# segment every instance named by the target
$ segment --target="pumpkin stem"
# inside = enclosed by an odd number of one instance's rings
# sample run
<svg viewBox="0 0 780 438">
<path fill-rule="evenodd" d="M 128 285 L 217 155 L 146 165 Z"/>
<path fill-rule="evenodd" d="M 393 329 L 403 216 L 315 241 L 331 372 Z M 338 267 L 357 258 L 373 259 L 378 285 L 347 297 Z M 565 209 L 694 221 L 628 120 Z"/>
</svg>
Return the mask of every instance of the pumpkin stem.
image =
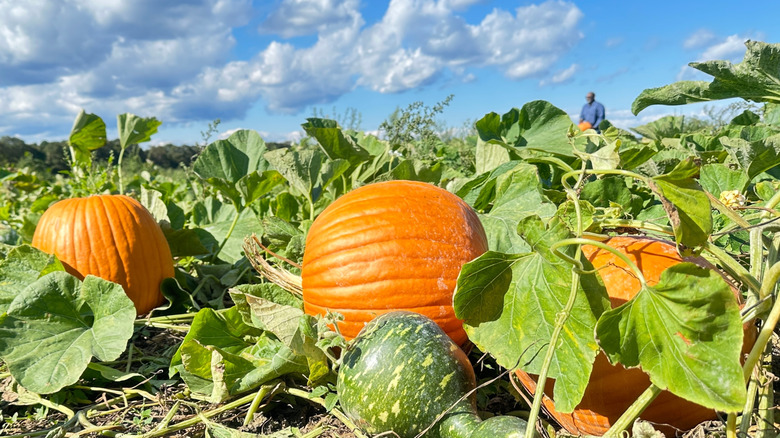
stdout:
<svg viewBox="0 0 780 438">
<path fill-rule="evenodd" d="M 258 273 L 273 283 L 294 294 L 302 296 L 302 278 L 282 268 L 270 264 L 263 255 L 263 253 L 268 253 L 275 257 L 296 267 L 301 266 L 286 258 L 280 256 L 274 253 L 265 247 L 254 233 L 252 236 L 246 238 L 243 247 L 249 261 Z"/>
</svg>

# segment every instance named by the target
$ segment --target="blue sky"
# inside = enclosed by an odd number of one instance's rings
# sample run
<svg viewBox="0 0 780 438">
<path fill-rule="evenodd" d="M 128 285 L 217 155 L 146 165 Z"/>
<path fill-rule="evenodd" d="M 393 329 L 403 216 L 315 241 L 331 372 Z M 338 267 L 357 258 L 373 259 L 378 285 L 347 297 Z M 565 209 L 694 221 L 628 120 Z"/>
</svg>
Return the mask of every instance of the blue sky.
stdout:
<svg viewBox="0 0 780 438">
<path fill-rule="evenodd" d="M 671 114 L 703 115 L 705 105 L 648 108 L 635 118 L 630 112 L 631 101 L 644 89 L 684 79 L 706 80 L 710 77 L 686 66 L 689 61 L 723 59 L 740 62 L 748 39 L 780 43 L 780 2 L 739 3 L 720 1 L 536 1 L 420 0 L 286 0 L 264 1 L 236 0 L 38 0 L 32 1 L 0 0 L 0 135 L 18 136 L 29 142 L 65 139 L 79 109 L 100 115 L 108 124 L 110 137 L 116 137 L 116 114 L 127 112 L 156 117 L 164 122 L 151 143 L 195 144 L 212 119 L 221 118 L 220 135 L 242 128 L 257 130 L 268 142 L 300 138 L 302 124 L 317 108 L 327 114 L 344 114 L 351 108 L 362 114 L 362 130 L 373 131 L 395 110 L 420 100 L 430 106 L 452 94 L 453 100 L 439 118 L 447 127 L 458 128 L 492 111 L 501 114 L 532 100 L 545 99 L 576 117 L 589 90 L 606 106 L 607 119 L 626 129 Z"/>
</svg>

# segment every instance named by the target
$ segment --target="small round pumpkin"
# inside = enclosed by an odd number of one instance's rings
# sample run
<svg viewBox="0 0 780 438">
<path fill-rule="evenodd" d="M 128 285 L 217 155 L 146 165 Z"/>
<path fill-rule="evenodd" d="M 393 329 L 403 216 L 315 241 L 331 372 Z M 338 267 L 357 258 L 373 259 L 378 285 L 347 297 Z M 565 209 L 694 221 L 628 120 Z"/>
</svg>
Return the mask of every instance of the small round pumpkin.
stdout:
<svg viewBox="0 0 780 438">
<path fill-rule="evenodd" d="M 461 321 L 454 316 L 452 296 L 461 267 L 487 250 L 487 239 L 480 220 L 472 208 L 456 195 L 428 183 L 397 180 L 367 185 L 349 192 L 332 203 L 316 218 L 308 232 L 301 273 L 305 312 L 312 315 L 323 314 L 328 310 L 342 314 L 345 319 L 338 324 L 341 333 L 348 339 L 354 338 L 366 323 L 381 314 L 396 310 L 410 310 L 430 317 L 460 346 L 467 340 Z"/>
<path fill-rule="evenodd" d="M 588 129 L 591 129 L 592 127 L 591 123 L 590 123 L 586 121 L 581 121 L 578 126 L 581 131 L 584 131 Z"/>
<path fill-rule="evenodd" d="M 162 279 L 174 276 L 173 260 L 170 249 L 161 229 L 148 211 L 137 201 L 125 195 L 96 195 L 87 197 L 62 200 L 50 206 L 40 218 L 32 240 L 32 246 L 48 253 L 56 255 L 63 265 L 67 272 L 81 279 L 90 274 L 120 284 L 134 304 L 139 315 L 147 313 L 164 302 L 160 289 Z"/>
<path fill-rule="evenodd" d="M 572 413 L 557 412 L 552 398 L 554 379 L 548 379 L 545 386 L 544 406 L 557 422 L 571 434 L 602 436 L 610 427 L 651 383 L 648 375 L 638 368 L 627 369 L 620 365 L 612 365 L 602 351 L 595 359 L 591 376 L 582 400 Z M 651 286 L 658 283 L 662 272 L 667 268 L 683 261 L 673 243 L 647 237 L 627 236 L 615 236 L 603 242 L 627 256 L 642 272 L 647 282 Z M 689 430 L 704 421 L 718 418 L 715 411 L 683 399 L 664 390 L 639 417 L 652 423 L 667 435 L 673 435 L 676 430 Z M 613 308 L 624 304 L 639 292 L 641 284 L 629 267 L 620 259 L 610 252 L 590 245 L 583 245 L 582 252 L 597 270 L 604 283 Z M 536 388 L 536 377 L 518 370 L 516 374 L 526 389 L 533 393 Z M 755 328 L 747 323 L 744 328 L 744 339 L 743 352 L 747 352 L 755 340 Z M 684 260 L 708 268 L 715 268 L 701 257 L 691 257 Z M 739 295 L 735 289 L 735 295 L 739 301 Z"/>
</svg>

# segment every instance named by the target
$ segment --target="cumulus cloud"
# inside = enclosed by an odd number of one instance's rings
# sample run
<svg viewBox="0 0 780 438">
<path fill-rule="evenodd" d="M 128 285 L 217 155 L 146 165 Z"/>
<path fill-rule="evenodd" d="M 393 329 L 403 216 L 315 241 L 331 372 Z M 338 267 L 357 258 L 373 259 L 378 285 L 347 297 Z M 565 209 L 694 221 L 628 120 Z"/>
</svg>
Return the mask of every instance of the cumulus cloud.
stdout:
<svg viewBox="0 0 780 438">
<path fill-rule="evenodd" d="M 687 49 L 695 49 L 703 47 L 709 44 L 716 39 L 716 35 L 708 29 L 699 29 L 686 39 L 683 43 L 683 47 Z"/>
<path fill-rule="evenodd" d="M 297 36 L 323 33 L 341 26 L 350 26 L 358 12 L 359 0 L 284 0 L 281 5 L 270 14 L 259 27 L 260 33 L 277 34 L 284 38 L 289 38 Z"/>
<path fill-rule="evenodd" d="M 550 83 L 566 82 L 577 70 L 576 64 L 556 72 L 557 61 L 583 38 L 578 27 L 584 14 L 572 3 L 552 0 L 508 10 L 496 8 L 476 22 L 467 22 L 461 12 L 481 0 L 391 0 L 380 20 L 367 24 L 360 12 L 360 0 L 280 0 L 259 25 L 258 33 L 273 34 L 275 39 L 253 56 L 237 59 L 230 53 L 236 43 L 233 30 L 248 23 L 254 12 L 251 0 L 123 1 L 105 0 L 32 0 L 28 2 L 0 0 L 0 88 L 0 117 L 18 126 L 17 131 L 68 129 L 79 107 L 110 116 L 127 111 L 156 116 L 168 123 L 239 118 L 259 102 L 274 113 L 298 113 L 310 105 L 329 103 L 360 86 L 381 93 L 396 93 L 433 83 L 442 76 L 473 80 L 476 69 L 494 69 L 513 80 L 551 76 Z M 306 46 L 289 38 L 315 34 L 317 39 Z M 0 127 L 0 135 L 10 133 Z"/>
<path fill-rule="evenodd" d="M 736 35 L 731 35 L 724 40 L 707 48 L 700 57 L 704 60 L 716 60 L 725 59 L 730 60 L 735 59 L 741 59 L 746 49 L 744 44 L 749 38 Z"/>
<path fill-rule="evenodd" d="M 540 86 L 551 84 L 558 84 L 562 83 L 567 82 L 579 71 L 579 64 L 573 64 L 565 69 L 557 72 L 552 75 L 549 80 L 544 79 L 540 82 Z"/>
<path fill-rule="evenodd" d="M 751 37 L 736 35 L 732 35 L 725 38 L 718 39 L 714 37 L 708 38 L 709 44 L 704 47 L 701 53 L 697 58 L 697 61 L 726 60 L 730 61 L 734 63 L 740 62 L 744 55 L 746 48 L 744 44 Z M 687 65 L 683 65 L 680 69 L 676 77 L 677 80 L 711 80 L 712 77 L 697 70 Z M 691 37 L 685 42 L 691 41 Z"/>
</svg>

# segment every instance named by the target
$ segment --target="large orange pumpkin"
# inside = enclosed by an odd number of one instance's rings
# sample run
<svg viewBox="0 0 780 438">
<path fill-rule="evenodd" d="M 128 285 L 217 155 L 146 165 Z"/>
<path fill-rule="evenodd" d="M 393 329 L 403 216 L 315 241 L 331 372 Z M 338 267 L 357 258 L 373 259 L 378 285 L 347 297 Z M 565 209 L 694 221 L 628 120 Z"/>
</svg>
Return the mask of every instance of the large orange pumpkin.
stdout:
<svg viewBox="0 0 780 438">
<path fill-rule="evenodd" d="M 592 124 L 586 121 L 581 121 L 578 126 L 581 131 L 584 131 L 592 128 Z"/>
<path fill-rule="evenodd" d="M 366 322 L 381 314 L 395 310 L 408 310 L 423 314 L 434 320 L 460 346 L 467 340 L 461 321 L 454 316 L 452 297 L 461 266 L 487 251 L 487 239 L 479 218 L 470 206 L 454 194 L 430 184 L 411 181 L 389 181 L 364 186 L 345 194 L 330 205 L 316 218 L 308 232 L 302 268 L 303 299 L 305 312 L 312 315 L 323 314 L 328 310 L 342 314 L 345 320 L 338 324 L 340 332 L 348 339 L 355 337 Z"/>
<path fill-rule="evenodd" d="M 138 315 L 147 313 L 164 302 L 160 289 L 162 279 L 174 276 L 173 260 L 170 249 L 160 227 L 151 215 L 138 201 L 123 195 L 97 195 L 84 198 L 74 198 L 60 201 L 52 205 L 41 217 L 33 237 L 32 246 L 51 254 L 55 254 L 68 272 L 81 279 L 91 274 L 122 285 L 128 296 L 134 302 Z"/>
<path fill-rule="evenodd" d="M 596 357 L 590 379 L 581 402 L 572 413 L 557 412 L 552 396 L 554 379 L 548 379 L 545 386 L 544 406 L 560 425 L 573 434 L 602 436 L 609 428 L 651 383 L 649 377 L 638 368 L 627 369 L 620 365 L 612 365 L 601 351 Z M 682 261 L 673 243 L 646 237 L 616 236 L 604 242 L 624 254 L 639 267 L 649 285 L 657 284 L 663 270 Z M 639 417 L 652 423 L 667 435 L 673 435 L 676 430 L 689 430 L 705 420 L 717 419 L 715 411 L 690 402 L 664 390 Z M 613 308 L 623 304 L 637 294 L 641 286 L 639 281 L 623 261 L 608 251 L 586 244 L 582 249 L 585 256 L 598 271 L 604 283 Z M 517 376 L 526 389 L 533 393 L 536 388 L 536 376 L 531 376 L 522 371 L 517 371 Z M 750 325 L 746 325 L 743 352 L 748 351 L 755 339 L 755 329 Z M 703 267 L 714 268 L 705 259 L 688 257 L 685 261 L 693 262 Z"/>
</svg>

